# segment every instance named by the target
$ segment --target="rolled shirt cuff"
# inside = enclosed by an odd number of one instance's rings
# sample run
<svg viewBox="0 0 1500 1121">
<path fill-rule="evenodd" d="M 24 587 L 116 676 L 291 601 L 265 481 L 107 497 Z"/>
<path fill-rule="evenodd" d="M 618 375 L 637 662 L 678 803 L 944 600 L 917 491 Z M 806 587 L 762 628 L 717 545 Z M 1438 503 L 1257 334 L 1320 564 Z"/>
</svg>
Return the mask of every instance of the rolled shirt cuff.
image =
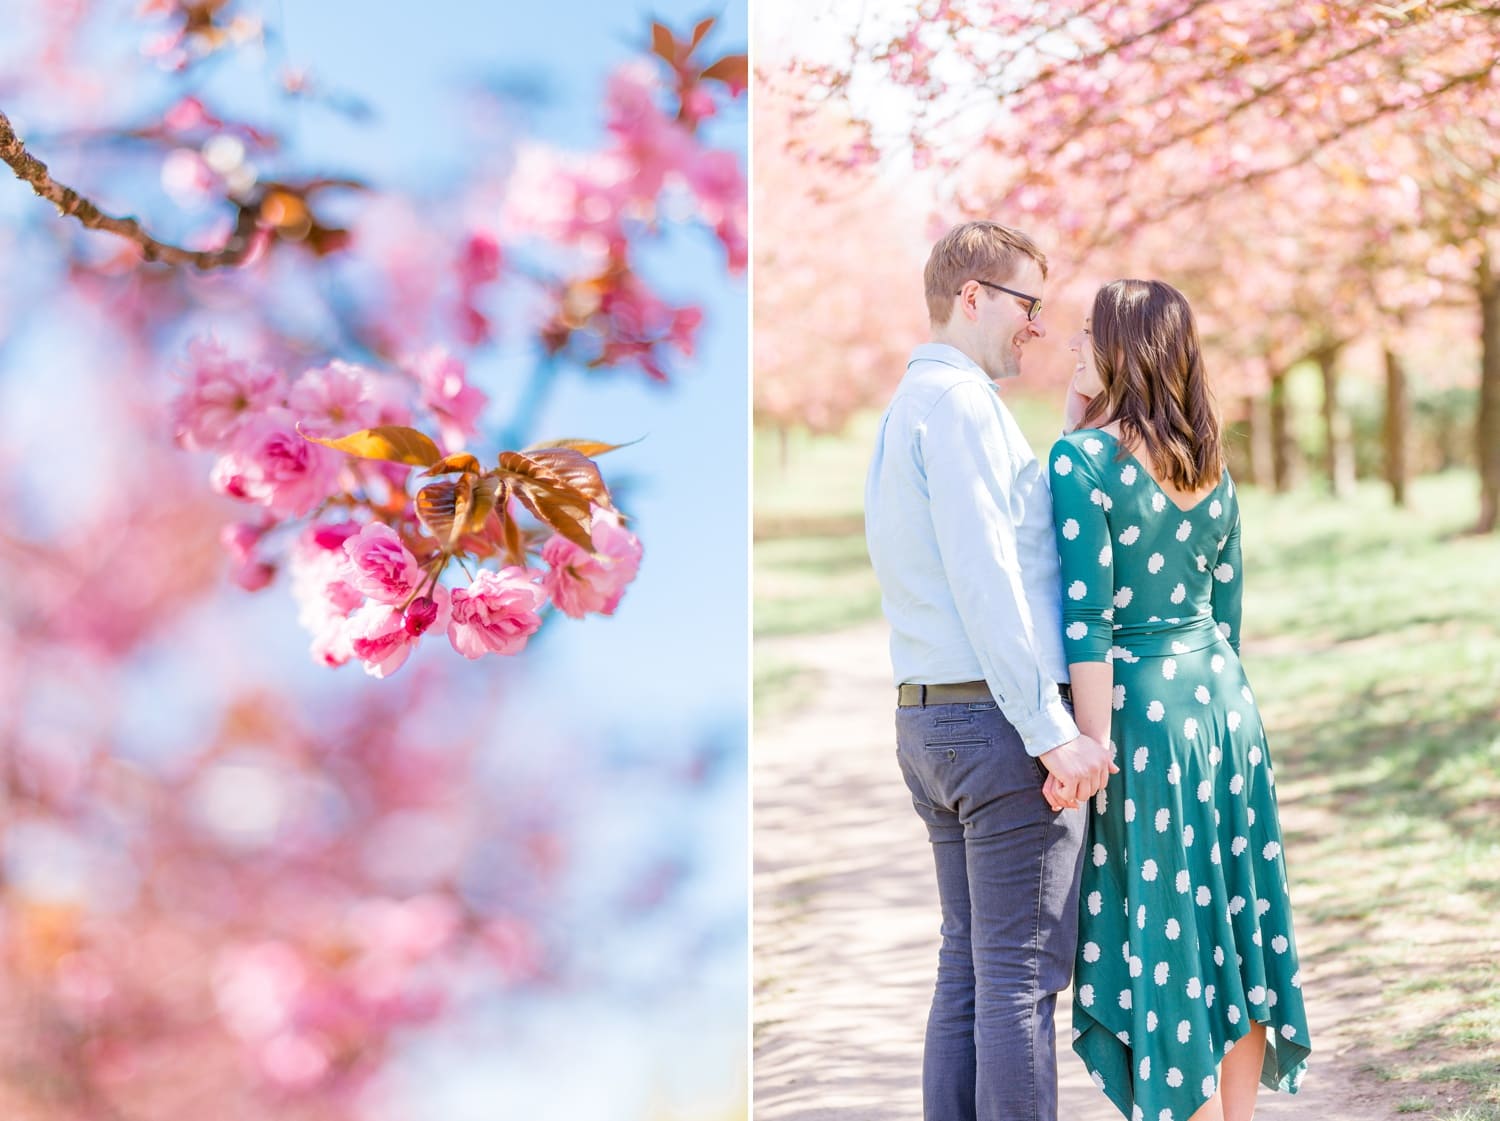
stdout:
<svg viewBox="0 0 1500 1121">
<path fill-rule="evenodd" d="M 1078 737 L 1078 727 L 1060 697 L 1055 696 L 1046 706 L 1021 722 L 1016 722 L 1015 726 L 1029 755 L 1036 757 Z"/>
</svg>

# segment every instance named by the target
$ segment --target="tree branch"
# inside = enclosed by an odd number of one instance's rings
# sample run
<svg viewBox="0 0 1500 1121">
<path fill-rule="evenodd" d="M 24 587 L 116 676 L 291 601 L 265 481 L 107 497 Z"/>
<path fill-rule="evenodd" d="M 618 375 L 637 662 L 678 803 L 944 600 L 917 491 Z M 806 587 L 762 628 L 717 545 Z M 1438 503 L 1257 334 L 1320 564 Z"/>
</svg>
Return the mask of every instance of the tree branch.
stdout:
<svg viewBox="0 0 1500 1121">
<path fill-rule="evenodd" d="M 146 260 L 178 265 L 192 265 L 202 270 L 237 266 L 248 256 L 256 226 L 254 215 L 242 207 L 234 230 L 226 244 L 215 250 L 190 250 L 162 242 L 151 236 L 134 217 L 117 217 L 107 214 L 76 191 L 55 181 L 44 164 L 26 151 L 24 143 L 16 134 L 8 117 L 0 110 L 0 159 L 12 168 L 18 178 L 30 185 L 37 195 L 53 203 L 62 215 L 76 218 L 84 227 L 113 233 L 137 245 Z"/>
</svg>

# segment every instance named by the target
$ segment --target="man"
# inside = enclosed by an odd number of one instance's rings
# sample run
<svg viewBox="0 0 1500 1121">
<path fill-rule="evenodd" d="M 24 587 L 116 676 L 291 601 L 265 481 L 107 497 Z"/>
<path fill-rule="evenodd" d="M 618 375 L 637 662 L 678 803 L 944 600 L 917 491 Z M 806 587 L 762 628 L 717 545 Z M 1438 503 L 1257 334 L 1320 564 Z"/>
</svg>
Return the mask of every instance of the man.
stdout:
<svg viewBox="0 0 1500 1121">
<path fill-rule="evenodd" d="M 925 1121 L 1055 1121 L 1057 1093 L 1053 1015 L 1056 995 L 1068 982 L 1076 943 L 1078 879 L 1086 819 L 1078 803 L 1100 790 L 1114 766 L 1107 747 L 1079 734 L 1068 705 L 1067 668 L 1062 649 L 1059 574 L 1046 474 L 998 393 L 997 382 L 1019 375 L 1024 346 L 1046 334 L 1040 316 L 1046 258 L 1026 235 L 989 221 L 960 224 L 936 243 L 924 272 L 932 342 L 917 347 L 880 427 L 866 485 L 866 537 L 892 631 L 891 654 L 898 688 L 897 739 L 901 768 L 933 845 L 942 913 L 942 944 L 924 1051 L 923 1088 Z M 1048 771 L 1058 780 L 1055 792 L 1043 796 Z"/>
</svg>

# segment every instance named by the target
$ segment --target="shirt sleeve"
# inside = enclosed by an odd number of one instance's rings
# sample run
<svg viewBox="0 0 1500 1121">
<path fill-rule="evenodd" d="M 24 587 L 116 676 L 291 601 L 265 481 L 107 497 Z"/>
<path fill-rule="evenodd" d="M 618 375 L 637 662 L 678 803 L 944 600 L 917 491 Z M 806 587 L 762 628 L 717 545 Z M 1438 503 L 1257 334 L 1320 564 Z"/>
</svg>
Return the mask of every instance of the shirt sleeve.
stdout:
<svg viewBox="0 0 1500 1121">
<path fill-rule="evenodd" d="M 1064 438 L 1053 445 L 1049 465 L 1054 521 L 1060 561 L 1064 650 L 1068 664 L 1109 662 L 1113 639 L 1113 598 L 1115 590 L 1112 544 L 1105 503 L 1109 502 L 1092 457 Z"/>
<path fill-rule="evenodd" d="M 1038 756 L 1077 737 L 1077 728 L 1032 643 L 1033 626 L 1021 576 L 1011 496 L 1014 468 L 1003 425 L 985 386 L 965 385 L 948 390 L 923 422 L 920 442 L 930 510 L 943 567 L 964 631 L 979 660 L 987 684 L 1005 717 L 1018 731 L 1029 755 Z"/>
<path fill-rule="evenodd" d="M 1240 650 L 1242 603 L 1242 563 L 1239 509 L 1236 501 L 1233 524 L 1220 551 L 1213 573 L 1213 580 L 1210 596 L 1212 616 L 1237 655 Z"/>
</svg>

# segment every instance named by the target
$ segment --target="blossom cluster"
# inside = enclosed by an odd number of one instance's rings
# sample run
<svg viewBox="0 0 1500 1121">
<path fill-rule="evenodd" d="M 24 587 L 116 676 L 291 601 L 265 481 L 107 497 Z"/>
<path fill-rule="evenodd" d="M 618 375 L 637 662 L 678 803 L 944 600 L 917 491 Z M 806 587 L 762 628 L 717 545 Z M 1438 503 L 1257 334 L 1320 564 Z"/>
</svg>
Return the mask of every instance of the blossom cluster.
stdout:
<svg viewBox="0 0 1500 1121">
<path fill-rule="evenodd" d="M 371 676 L 386 677 L 402 666 L 425 634 L 439 633 L 465 658 L 519 653 L 540 626 L 547 603 L 570 617 L 613 613 L 640 566 L 641 544 L 611 507 L 593 505 L 589 522 L 592 550 L 556 533 L 537 548 L 544 569 L 513 563 L 478 570 L 464 586 L 441 582 L 454 554 L 425 534 L 405 489 L 412 467 L 399 463 L 353 459 L 308 437 L 334 439 L 350 432 L 412 422 L 415 407 L 434 419 L 448 449 L 473 436 L 487 397 L 467 382 L 462 362 L 438 348 L 409 361 L 403 374 L 384 374 L 337 360 L 288 380 L 281 371 L 233 357 L 216 341 L 199 340 L 189 346 L 185 383 L 172 405 L 172 420 L 181 446 L 218 453 L 211 475 L 214 487 L 227 497 L 261 508 L 257 518 L 225 526 L 220 539 L 232 561 L 234 582 L 253 592 L 269 585 L 278 569 L 269 541 L 291 530 L 294 539 L 284 552 L 301 624 L 311 633 L 313 658 L 333 668 L 357 659 Z"/>
</svg>

